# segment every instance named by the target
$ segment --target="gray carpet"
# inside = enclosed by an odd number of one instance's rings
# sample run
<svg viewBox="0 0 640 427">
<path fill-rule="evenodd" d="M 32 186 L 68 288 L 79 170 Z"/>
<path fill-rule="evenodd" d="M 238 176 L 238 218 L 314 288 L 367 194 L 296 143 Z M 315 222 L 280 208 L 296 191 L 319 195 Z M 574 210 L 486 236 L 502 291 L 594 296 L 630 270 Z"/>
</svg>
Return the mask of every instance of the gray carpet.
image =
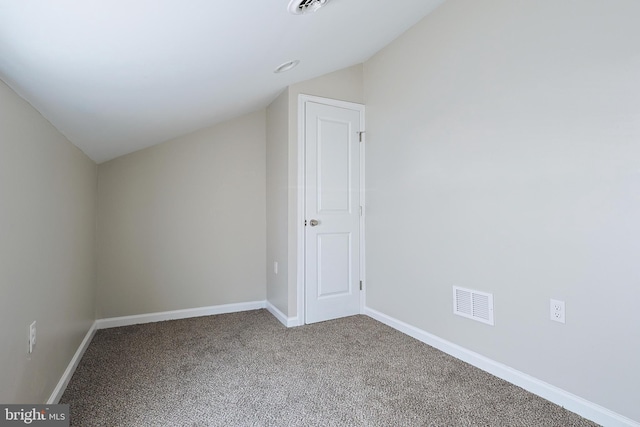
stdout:
<svg viewBox="0 0 640 427">
<path fill-rule="evenodd" d="M 100 330 L 96 334 L 79 365 L 60 402 L 70 404 L 72 426 L 289 426 L 592 426 L 596 425 L 560 407 L 460 361 L 365 316 L 357 316 L 290 329 L 285 328 L 265 310 L 253 311 Z"/>
</svg>

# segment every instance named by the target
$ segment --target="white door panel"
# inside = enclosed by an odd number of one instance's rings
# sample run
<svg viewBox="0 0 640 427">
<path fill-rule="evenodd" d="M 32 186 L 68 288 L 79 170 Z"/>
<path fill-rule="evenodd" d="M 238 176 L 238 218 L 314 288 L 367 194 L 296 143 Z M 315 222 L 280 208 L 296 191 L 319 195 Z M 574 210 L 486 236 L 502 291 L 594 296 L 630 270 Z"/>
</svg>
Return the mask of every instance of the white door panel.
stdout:
<svg viewBox="0 0 640 427">
<path fill-rule="evenodd" d="M 351 209 L 350 184 L 350 148 L 348 138 L 351 132 L 351 123 L 337 122 L 324 118 L 318 118 L 317 127 L 317 213 L 349 213 Z"/>
<path fill-rule="evenodd" d="M 353 292 L 351 280 L 352 272 L 350 267 L 352 263 L 351 256 L 351 233 L 318 233 L 317 238 L 317 275 L 316 279 L 318 284 L 317 298 L 320 299 L 330 297 L 339 297 L 347 295 Z"/>
<path fill-rule="evenodd" d="M 305 302 L 306 324 L 360 313 L 360 265 L 360 149 L 359 145 L 360 111 L 310 102 L 305 102 L 305 215 L 307 222 L 305 229 Z"/>
</svg>

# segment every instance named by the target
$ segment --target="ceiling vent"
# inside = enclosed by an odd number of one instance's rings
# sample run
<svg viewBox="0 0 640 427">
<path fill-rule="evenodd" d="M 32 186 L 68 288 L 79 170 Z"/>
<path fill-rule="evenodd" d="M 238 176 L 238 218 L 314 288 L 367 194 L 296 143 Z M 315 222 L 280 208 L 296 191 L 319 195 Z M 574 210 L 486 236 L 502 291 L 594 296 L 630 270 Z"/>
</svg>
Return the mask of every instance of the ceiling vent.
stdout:
<svg viewBox="0 0 640 427">
<path fill-rule="evenodd" d="M 288 9 L 290 13 L 299 15 L 300 14 L 312 13 L 319 9 L 326 4 L 329 0 L 292 0 L 289 4 Z"/>
<path fill-rule="evenodd" d="M 290 70 L 294 68 L 298 65 L 300 61 L 298 60 L 293 60 L 284 63 L 278 66 L 274 71 L 274 73 L 282 73 Z"/>
</svg>

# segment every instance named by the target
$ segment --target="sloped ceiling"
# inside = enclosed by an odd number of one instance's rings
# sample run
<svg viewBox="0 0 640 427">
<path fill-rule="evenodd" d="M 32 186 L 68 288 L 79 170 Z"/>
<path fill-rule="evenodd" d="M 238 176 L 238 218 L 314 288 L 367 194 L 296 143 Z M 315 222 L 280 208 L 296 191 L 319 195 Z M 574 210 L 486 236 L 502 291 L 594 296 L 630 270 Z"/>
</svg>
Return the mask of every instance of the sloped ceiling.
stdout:
<svg viewBox="0 0 640 427">
<path fill-rule="evenodd" d="M 0 78 L 31 104 L 72 142 L 98 163 L 162 142 L 268 105 L 281 90 L 290 84 L 363 62 L 436 8 L 444 0 L 332 0 L 316 13 L 301 16 L 288 13 L 289 0 L 109 0 L 68 0 L 46 1 L 4 0 L 0 3 Z M 298 67 L 286 73 L 276 74 L 273 70 L 282 63 L 294 59 L 302 61 Z"/>
</svg>

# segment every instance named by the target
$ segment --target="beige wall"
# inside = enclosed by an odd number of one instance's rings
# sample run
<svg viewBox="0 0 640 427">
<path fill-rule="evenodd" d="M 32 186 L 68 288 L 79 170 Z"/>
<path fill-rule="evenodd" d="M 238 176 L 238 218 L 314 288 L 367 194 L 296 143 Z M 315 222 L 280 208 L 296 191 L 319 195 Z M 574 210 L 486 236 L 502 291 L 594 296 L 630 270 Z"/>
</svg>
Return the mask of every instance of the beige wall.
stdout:
<svg viewBox="0 0 640 427">
<path fill-rule="evenodd" d="M 640 348 L 638 260 L 640 256 L 640 57 L 640 3 L 632 0 L 561 2 L 556 1 L 450 0 L 366 63 L 364 72 L 367 113 L 367 302 L 368 306 L 636 420 L 640 420 L 638 397 Z M 452 285 L 494 293 L 496 326 L 489 326 L 452 315 Z M 566 301 L 566 325 L 549 321 L 549 298 Z"/>
<path fill-rule="evenodd" d="M 264 300 L 266 296 L 265 269 L 266 248 L 265 193 L 265 111 L 261 110 L 218 125 L 208 129 L 101 164 L 98 171 L 98 317 L 102 318 Z"/>
<path fill-rule="evenodd" d="M 288 198 L 288 123 L 289 118 L 288 111 L 289 89 L 287 88 L 267 107 L 267 144 L 266 153 L 267 216 L 267 258 L 266 262 L 267 300 L 283 313 L 288 316 L 288 282 Z M 274 262 L 278 262 L 278 273 L 274 273 Z"/>
<path fill-rule="evenodd" d="M 0 81 L 0 395 L 0 403 L 46 402 L 95 318 L 94 297 L 94 238 L 96 207 L 96 165 L 74 146 L 34 109 Z M 28 354 L 28 327 L 34 319 L 37 323 L 37 344 L 32 354 Z"/>
</svg>

